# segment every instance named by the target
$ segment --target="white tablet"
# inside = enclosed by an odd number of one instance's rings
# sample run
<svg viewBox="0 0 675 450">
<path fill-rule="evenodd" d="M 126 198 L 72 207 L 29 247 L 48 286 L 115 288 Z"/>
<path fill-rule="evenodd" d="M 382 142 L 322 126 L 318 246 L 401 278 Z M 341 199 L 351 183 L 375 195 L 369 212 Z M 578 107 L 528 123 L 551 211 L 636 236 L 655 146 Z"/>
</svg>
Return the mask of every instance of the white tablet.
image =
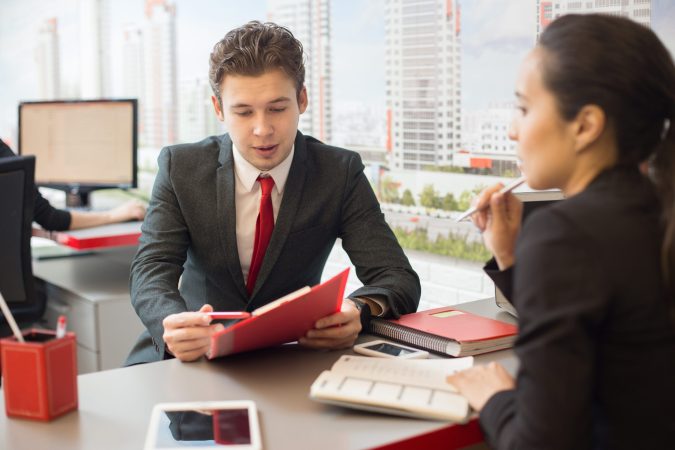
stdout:
<svg viewBox="0 0 675 450">
<path fill-rule="evenodd" d="M 262 446 L 256 406 L 253 401 L 208 401 L 202 402 L 165 403 L 158 404 L 153 408 L 145 444 L 145 450 L 193 449 L 216 448 L 227 450 L 261 450 Z"/>
</svg>

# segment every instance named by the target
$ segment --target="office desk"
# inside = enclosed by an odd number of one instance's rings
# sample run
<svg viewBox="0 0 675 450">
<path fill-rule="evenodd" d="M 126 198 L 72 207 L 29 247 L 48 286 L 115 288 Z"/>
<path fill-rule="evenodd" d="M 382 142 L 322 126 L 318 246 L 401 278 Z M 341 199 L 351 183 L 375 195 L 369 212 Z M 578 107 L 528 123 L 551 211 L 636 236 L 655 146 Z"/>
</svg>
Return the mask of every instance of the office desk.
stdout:
<svg viewBox="0 0 675 450">
<path fill-rule="evenodd" d="M 318 352 L 290 344 L 281 347 L 232 356 L 213 361 L 202 360 L 191 364 L 172 360 L 78 376 L 80 409 L 49 423 L 6 418 L 4 412 L 0 413 L 0 448 L 21 450 L 48 449 L 52 450 L 67 449 L 142 449 L 152 407 L 160 402 L 253 399 L 258 407 L 264 450 L 341 449 L 360 449 L 380 445 L 443 427 L 447 423 L 374 414 L 316 403 L 308 398 L 310 385 L 322 370 L 329 368 L 345 351 Z M 460 305 L 461 309 L 512 322 L 511 316 L 498 312 L 490 299 Z M 516 368 L 516 361 L 511 351 L 502 351 L 476 357 L 477 364 L 499 359 L 512 373 Z M 371 339 L 365 335 L 361 340 Z"/>
<path fill-rule="evenodd" d="M 47 327 L 55 327 L 58 316 L 63 314 L 67 317 L 69 329 L 76 332 L 78 347 L 78 374 L 121 367 L 133 345 L 144 328 L 130 303 L 129 284 L 130 264 L 136 249 L 135 247 L 126 247 L 78 256 L 33 261 L 34 275 L 46 281 L 47 305 L 45 316 Z"/>
</svg>

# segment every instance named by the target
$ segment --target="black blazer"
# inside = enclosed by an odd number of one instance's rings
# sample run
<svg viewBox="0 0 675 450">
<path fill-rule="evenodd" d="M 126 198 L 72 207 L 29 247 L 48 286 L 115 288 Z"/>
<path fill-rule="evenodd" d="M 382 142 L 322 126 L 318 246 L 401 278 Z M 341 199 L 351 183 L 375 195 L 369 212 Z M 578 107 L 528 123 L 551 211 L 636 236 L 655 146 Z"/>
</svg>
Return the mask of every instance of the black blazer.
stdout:
<svg viewBox="0 0 675 450">
<path fill-rule="evenodd" d="M 675 332 L 668 310 L 671 299 L 666 294 L 659 264 L 662 235 L 659 219 L 659 204 L 651 183 L 634 168 L 615 168 L 602 173 L 580 194 L 533 213 L 524 224 L 516 249 L 516 264 L 512 271 L 498 272 L 487 270 L 497 284 L 513 301 L 519 315 L 519 335 L 514 349 L 520 361 L 516 390 L 498 393 L 490 399 L 481 413 L 480 420 L 488 441 L 497 449 L 666 449 L 675 446 Z"/>
<path fill-rule="evenodd" d="M 165 356 L 162 321 L 169 314 L 197 310 L 207 302 L 217 310 L 252 310 L 301 287 L 319 284 L 326 261 L 337 238 L 341 238 L 343 246 L 356 268 L 357 275 L 364 285 L 349 296 L 379 295 L 386 299 L 394 316 L 415 311 L 420 297 L 419 280 L 386 222 L 372 189 L 363 172 L 364 167 L 357 153 L 325 145 L 298 132 L 294 155 L 275 227 L 251 297 L 247 295 L 236 244 L 235 185 L 232 141 L 228 135 L 207 138 L 199 143 L 170 146 L 163 149 L 158 159 L 159 170 L 142 230 L 139 248 L 131 267 L 131 300 L 140 318 L 147 328 L 128 358 L 127 365 L 160 360 Z M 177 284 L 182 274 L 180 292 Z"/>
</svg>

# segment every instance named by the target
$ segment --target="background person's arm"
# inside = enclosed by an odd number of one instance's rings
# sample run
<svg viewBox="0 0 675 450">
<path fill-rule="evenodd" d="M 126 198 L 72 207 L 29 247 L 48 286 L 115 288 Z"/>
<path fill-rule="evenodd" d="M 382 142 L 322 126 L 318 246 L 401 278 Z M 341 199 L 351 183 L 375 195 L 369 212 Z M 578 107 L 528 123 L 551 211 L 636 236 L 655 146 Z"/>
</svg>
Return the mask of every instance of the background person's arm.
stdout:
<svg viewBox="0 0 675 450">
<path fill-rule="evenodd" d="M 68 229 L 72 230 L 92 227 L 134 220 L 143 220 L 146 211 L 143 203 L 137 200 L 131 200 L 110 210 L 104 211 L 70 211 L 70 225 Z"/>
</svg>

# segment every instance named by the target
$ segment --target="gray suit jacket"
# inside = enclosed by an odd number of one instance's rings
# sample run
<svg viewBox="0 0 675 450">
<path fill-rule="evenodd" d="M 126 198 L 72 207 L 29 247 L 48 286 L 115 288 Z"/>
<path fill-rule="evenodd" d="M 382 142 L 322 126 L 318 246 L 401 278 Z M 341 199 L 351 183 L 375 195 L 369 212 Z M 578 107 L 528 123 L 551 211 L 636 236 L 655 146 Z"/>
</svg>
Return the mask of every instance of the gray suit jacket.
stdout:
<svg viewBox="0 0 675 450">
<path fill-rule="evenodd" d="M 357 274 L 364 286 L 349 296 L 379 295 L 386 298 L 393 316 L 416 311 L 421 290 L 419 280 L 386 222 L 371 187 L 363 173 L 364 167 L 357 153 L 325 145 L 298 132 L 295 143 L 295 152 L 273 234 L 251 297 L 247 295 L 236 243 L 235 184 L 232 142 L 228 135 L 210 137 L 198 143 L 165 147 L 158 158 L 159 170 L 142 230 L 139 248 L 131 268 L 131 301 L 146 328 L 126 361 L 127 365 L 160 360 L 165 357 L 162 320 L 170 314 L 197 310 L 207 302 L 217 310 L 252 310 L 303 286 L 318 284 L 329 254 L 338 236 L 356 269 Z"/>
</svg>

